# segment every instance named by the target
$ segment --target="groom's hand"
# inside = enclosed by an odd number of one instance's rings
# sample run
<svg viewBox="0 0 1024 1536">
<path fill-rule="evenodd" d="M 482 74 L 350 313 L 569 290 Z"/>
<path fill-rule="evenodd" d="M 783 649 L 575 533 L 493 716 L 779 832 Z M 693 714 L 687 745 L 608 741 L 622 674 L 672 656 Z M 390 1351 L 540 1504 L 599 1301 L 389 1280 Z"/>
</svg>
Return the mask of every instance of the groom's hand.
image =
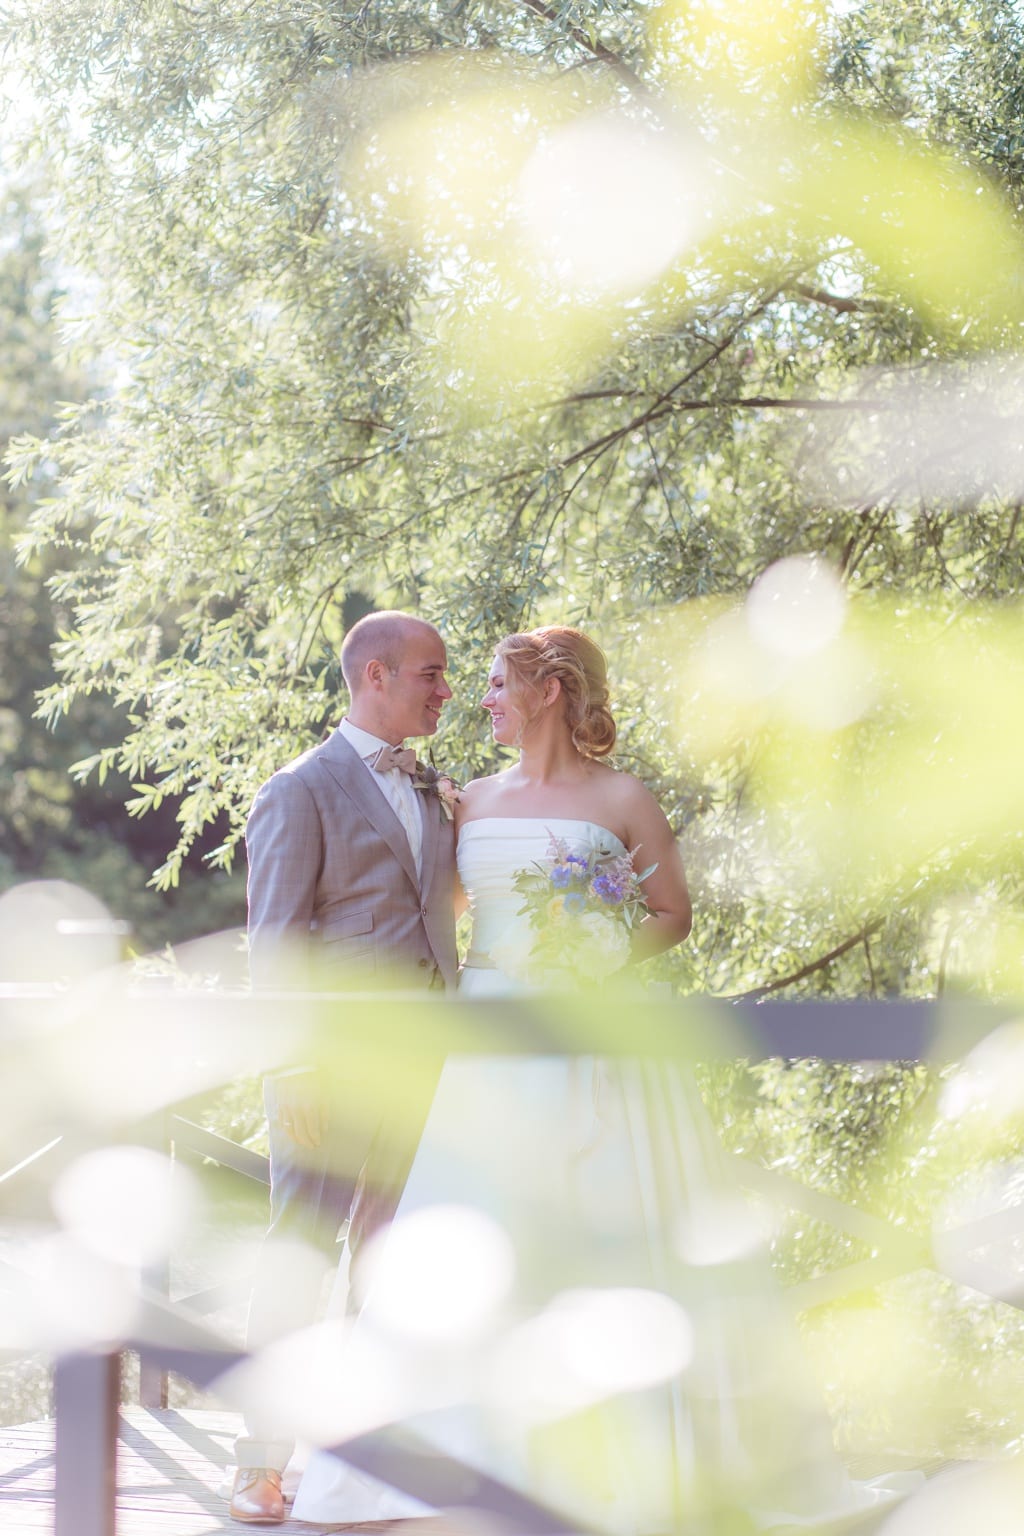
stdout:
<svg viewBox="0 0 1024 1536">
<path fill-rule="evenodd" d="M 277 1120 L 282 1130 L 299 1146 L 312 1150 L 320 1145 L 327 1128 L 327 1113 L 325 1104 L 312 1075 L 303 1073 L 279 1078 L 277 1082 Z"/>
</svg>

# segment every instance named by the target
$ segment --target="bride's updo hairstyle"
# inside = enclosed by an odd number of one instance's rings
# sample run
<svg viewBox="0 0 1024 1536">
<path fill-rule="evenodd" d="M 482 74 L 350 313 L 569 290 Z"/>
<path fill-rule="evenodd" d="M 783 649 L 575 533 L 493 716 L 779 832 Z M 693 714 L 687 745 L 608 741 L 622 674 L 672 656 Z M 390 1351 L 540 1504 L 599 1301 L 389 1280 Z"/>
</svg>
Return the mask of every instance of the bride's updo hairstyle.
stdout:
<svg viewBox="0 0 1024 1536">
<path fill-rule="evenodd" d="M 509 636 L 496 646 L 496 654 L 504 660 L 507 678 L 527 702 L 536 702 L 536 709 L 531 718 L 540 713 L 544 686 L 552 678 L 558 679 L 565 708 L 565 717 L 574 747 L 585 757 L 600 758 L 612 752 L 616 738 L 616 725 L 608 706 L 609 695 L 605 657 L 599 646 L 578 630 L 563 626 L 547 626 Z"/>
</svg>

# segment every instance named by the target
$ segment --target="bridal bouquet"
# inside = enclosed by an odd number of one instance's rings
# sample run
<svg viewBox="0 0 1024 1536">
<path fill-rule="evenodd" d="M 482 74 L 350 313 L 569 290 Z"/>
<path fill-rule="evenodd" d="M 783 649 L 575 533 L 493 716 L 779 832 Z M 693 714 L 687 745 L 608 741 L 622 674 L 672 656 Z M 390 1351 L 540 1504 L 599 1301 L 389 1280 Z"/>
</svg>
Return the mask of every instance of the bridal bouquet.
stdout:
<svg viewBox="0 0 1024 1536">
<path fill-rule="evenodd" d="M 514 888 L 524 899 L 518 915 L 526 921 L 512 925 L 504 939 L 491 947 L 491 959 L 509 976 L 532 985 L 563 985 L 588 981 L 601 981 L 624 965 L 631 953 L 631 930 L 649 911 L 641 887 L 656 865 L 636 874 L 631 856 L 600 849 L 588 853 L 575 852 L 564 839 L 552 836 L 545 861 L 515 872 Z"/>
</svg>

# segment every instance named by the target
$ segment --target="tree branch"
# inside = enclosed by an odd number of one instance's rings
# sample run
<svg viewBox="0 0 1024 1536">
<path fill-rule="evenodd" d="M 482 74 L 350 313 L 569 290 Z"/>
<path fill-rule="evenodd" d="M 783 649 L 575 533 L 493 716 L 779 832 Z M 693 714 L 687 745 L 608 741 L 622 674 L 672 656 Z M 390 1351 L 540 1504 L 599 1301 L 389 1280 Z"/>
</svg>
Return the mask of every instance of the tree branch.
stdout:
<svg viewBox="0 0 1024 1536">
<path fill-rule="evenodd" d="M 955 931 L 960 923 L 962 913 L 954 912 L 947 923 L 941 947 L 938 966 L 936 986 L 936 997 L 940 998 L 944 996 L 946 988 L 946 980 L 948 960 Z"/>
<path fill-rule="evenodd" d="M 562 20 L 554 10 L 540 0 L 519 0 L 530 10 L 567 34 L 581 47 L 593 56 L 609 66 L 618 77 L 634 91 L 647 95 L 648 89 L 644 82 L 619 55 L 599 41 L 592 40 L 581 28 Z"/>
<path fill-rule="evenodd" d="M 855 411 L 864 410 L 874 413 L 894 411 L 898 407 L 890 401 L 860 397 L 856 398 L 832 399 L 817 397 L 790 397 L 753 396 L 749 397 L 719 397 L 697 400 L 671 400 L 671 409 L 675 411 L 709 409 L 722 407 L 739 408 L 814 410 L 829 412 Z"/>
<path fill-rule="evenodd" d="M 758 1001 L 767 995 L 792 985 L 825 968 L 853 948 L 866 943 L 869 937 L 883 927 L 884 919 L 880 917 L 872 920 L 855 934 L 825 954 L 786 976 L 743 993 L 731 995 L 724 1000 L 731 1002 L 748 1001 Z"/>
<path fill-rule="evenodd" d="M 645 428 L 654 421 L 682 412 L 721 409 L 789 409 L 835 413 L 865 411 L 876 413 L 883 411 L 890 412 L 898 408 L 892 402 L 864 398 L 839 400 L 808 397 L 751 396 L 747 397 L 721 397 L 698 399 L 660 398 L 646 411 L 636 416 L 624 425 L 587 444 L 559 462 L 559 468 L 568 468 L 580 459 L 603 450 L 613 442 Z"/>
<path fill-rule="evenodd" d="M 675 396 L 695 377 L 713 364 L 733 343 L 744 327 L 759 316 L 782 291 L 782 285 L 778 285 L 761 299 L 754 309 L 742 315 L 718 342 L 710 347 L 708 353 L 683 374 L 681 378 L 658 398 L 650 408 L 621 427 L 579 450 L 561 463 L 561 467 L 567 467 L 591 451 L 603 452 L 607 446 L 675 408 Z"/>
<path fill-rule="evenodd" d="M 839 313 L 853 313 L 878 312 L 883 306 L 877 301 L 863 301 L 837 295 L 820 288 L 798 283 L 794 285 L 795 292 L 809 301 L 827 306 Z"/>
</svg>

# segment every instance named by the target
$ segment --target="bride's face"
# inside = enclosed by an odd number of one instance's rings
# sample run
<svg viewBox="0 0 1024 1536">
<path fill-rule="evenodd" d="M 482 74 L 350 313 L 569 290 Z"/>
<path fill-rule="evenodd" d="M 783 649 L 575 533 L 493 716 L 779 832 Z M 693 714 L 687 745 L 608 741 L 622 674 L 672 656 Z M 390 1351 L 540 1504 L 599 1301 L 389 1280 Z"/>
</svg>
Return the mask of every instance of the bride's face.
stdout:
<svg viewBox="0 0 1024 1536">
<path fill-rule="evenodd" d="M 488 688 L 481 705 L 491 716 L 493 740 L 503 745 L 516 746 L 521 744 L 523 732 L 529 720 L 522 706 L 522 700 L 515 687 L 514 683 L 506 674 L 504 658 L 497 654 L 493 660 L 488 679 Z"/>
</svg>

